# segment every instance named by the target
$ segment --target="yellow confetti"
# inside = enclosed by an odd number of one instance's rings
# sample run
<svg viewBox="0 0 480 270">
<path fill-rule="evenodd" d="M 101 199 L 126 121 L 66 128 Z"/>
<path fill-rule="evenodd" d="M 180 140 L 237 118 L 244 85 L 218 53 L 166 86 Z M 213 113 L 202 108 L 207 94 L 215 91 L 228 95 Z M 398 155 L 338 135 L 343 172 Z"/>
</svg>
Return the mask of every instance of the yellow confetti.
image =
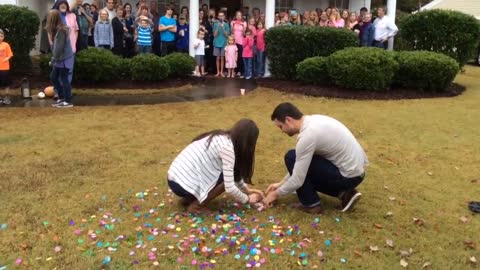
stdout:
<svg viewBox="0 0 480 270">
<path fill-rule="evenodd" d="M 52 257 L 48 257 L 47 259 L 46 257 L 46 261 L 48 261 L 52 260 Z"/>
</svg>

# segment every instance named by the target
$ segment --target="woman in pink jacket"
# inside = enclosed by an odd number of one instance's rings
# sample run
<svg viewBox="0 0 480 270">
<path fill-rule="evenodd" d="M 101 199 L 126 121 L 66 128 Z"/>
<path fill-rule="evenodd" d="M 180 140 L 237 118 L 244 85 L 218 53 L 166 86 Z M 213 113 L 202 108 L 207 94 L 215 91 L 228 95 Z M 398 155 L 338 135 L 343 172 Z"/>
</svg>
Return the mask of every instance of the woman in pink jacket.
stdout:
<svg viewBox="0 0 480 270">
<path fill-rule="evenodd" d="M 244 75 L 247 80 L 252 78 L 253 58 L 253 53 L 254 41 L 253 34 L 251 29 L 247 29 L 245 35 L 243 39 L 243 50 L 242 54 L 244 66 Z"/>
</svg>

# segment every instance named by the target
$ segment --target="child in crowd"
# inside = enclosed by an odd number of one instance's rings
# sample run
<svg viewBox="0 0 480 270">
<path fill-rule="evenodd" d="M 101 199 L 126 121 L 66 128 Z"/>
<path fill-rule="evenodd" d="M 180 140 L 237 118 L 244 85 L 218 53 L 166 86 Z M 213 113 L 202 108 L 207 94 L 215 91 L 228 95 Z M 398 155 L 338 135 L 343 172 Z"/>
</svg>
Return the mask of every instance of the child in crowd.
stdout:
<svg viewBox="0 0 480 270">
<path fill-rule="evenodd" d="M 255 18 L 254 19 L 253 17 L 248 20 L 248 24 L 247 28 L 251 30 L 252 31 L 253 41 L 254 41 L 252 51 L 253 58 L 252 59 L 252 75 L 256 74 L 256 69 L 255 71 L 256 65 L 255 66 L 256 60 L 256 42 L 257 30 Z M 242 53 L 243 55 L 243 52 Z"/>
<path fill-rule="evenodd" d="M 186 16 L 182 14 L 179 17 L 179 21 L 178 21 L 176 37 L 177 42 L 176 43 L 177 50 L 178 52 L 187 53 L 189 52 L 189 26 L 186 20 L 187 20 Z"/>
<path fill-rule="evenodd" d="M 226 67 L 228 71 L 227 78 L 234 78 L 235 76 L 235 69 L 237 66 L 238 49 L 235 43 L 235 40 L 233 36 L 229 36 L 228 39 L 228 43 L 225 49 Z"/>
<path fill-rule="evenodd" d="M 140 19 L 140 23 L 136 30 L 136 39 L 138 47 L 138 53 L 140 54 L 147 53 L 151 53 L 152 51 L 152 35 L 153 29 L 150 24 L 148 18 L 144 16 L 140 16 L 139 19 Z"/>
<path fill-rule="evenodd" d="M 252 78 L 253 58 L 253 53 L 254 39 L 253 35 L 252 30 L 248 28 L 245 33 L 245 36 L 243 40 L 243 50 L 242 55 L 244 63 L 245 75 L 245 79 L 248 79 L 247 80 Z"/>
<path fill-rule="evenodd" d="M 255 76 L 258 77 L 262 77 L 264 76 L 265 68 L 265 36 L 266 30 L 262 21 L 260 19 L 257 24 L 256 46 L 256 54 L 255 61 L 256 59 L 255 68 Z"/>
<path fill-rule="evenodd" d="M 8 75 L 10 68 L 9 60 L 13 57 L 13 54 L 10 45 L 6 42 L 4 42 L 5 34 L 0 28 L 0 87 L 6 87 L 8 90 L 9 83 L 9 79 Z M 0 103 L 2 103 L 2 99 L 0 97 Z"/>
<path fill-rule="evenodd" d="M 99 14 L 99 19 L 96 24 L 95 26 L 94 35 L 95 47 L 99 48 L 112 49 L 114 45 L 114 35 L 112 25 L 109 20 L 109 15 L 106 9 L 102 9 Z"/>
<path fill-rule="evenodd" d="M 205 31 L 201 29 L 199 29 L 197 35 L 197 39 L 195 39 L 194 43 L 195 55 L 196 65 L 195 76 L 201 76 L 205 75 L 205 69 L 204 71 L 205 61 L 205 43 L 204 39 L 205 35 Z"/>
</svg>

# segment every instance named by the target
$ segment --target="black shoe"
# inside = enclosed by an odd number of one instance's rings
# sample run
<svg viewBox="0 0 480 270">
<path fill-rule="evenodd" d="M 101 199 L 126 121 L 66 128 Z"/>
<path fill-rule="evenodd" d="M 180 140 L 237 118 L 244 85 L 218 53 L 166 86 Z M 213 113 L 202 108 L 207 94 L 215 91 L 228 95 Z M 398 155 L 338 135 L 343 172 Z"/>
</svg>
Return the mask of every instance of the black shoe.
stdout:
<svg viewBox="0 0 480 270">
<path fill-rule="evenodd" d="M 353 190 L 345 191 L 340 197 L 342 203 L 340 212 L 346 212 L 352 210 L 354 205 L 360 200 L 362 194 L 357 191 L 356 189 L 351 189 Z"/>
<path fill-rule="evenodd" d="M 469 208 L 472 212 L 476 213 L 480 213 L 480 202 L 477 202 L 473 201 L 469 203 Z"/>
</svg>

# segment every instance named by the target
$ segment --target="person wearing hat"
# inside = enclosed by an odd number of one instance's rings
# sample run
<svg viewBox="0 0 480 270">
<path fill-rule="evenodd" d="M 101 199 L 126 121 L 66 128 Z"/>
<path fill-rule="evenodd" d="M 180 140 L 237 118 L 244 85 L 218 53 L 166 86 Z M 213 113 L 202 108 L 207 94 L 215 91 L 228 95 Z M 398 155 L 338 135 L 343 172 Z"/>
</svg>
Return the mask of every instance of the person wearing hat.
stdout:
<svg viewBox="0 0 480 270">
<path fill-rule="evenodd" d="M 90 26 L 93 25 L 93 18 L 91 17 L 89 8 L 85 8 L 82 4 L 83 4 L 83 0 L 75 0 L 72 4 L 71 8 L 72 12 L 76 15 L 77 23 L 79 29 L 78 33 L 79 33 L 76 46 L 78 51 L 88 48 L 88 38 L 90 30 Z"/>
<path fill-rule="evenodd" d="M 177 26 L 176 41 L 177 39 L 176 45 L 177 51 L 180 52 L 185 53 L 189 53 L 189 26 L 186 19 L 186 15 L 180 13 L 179 17 L 179 21 Z"/>
</svg>

